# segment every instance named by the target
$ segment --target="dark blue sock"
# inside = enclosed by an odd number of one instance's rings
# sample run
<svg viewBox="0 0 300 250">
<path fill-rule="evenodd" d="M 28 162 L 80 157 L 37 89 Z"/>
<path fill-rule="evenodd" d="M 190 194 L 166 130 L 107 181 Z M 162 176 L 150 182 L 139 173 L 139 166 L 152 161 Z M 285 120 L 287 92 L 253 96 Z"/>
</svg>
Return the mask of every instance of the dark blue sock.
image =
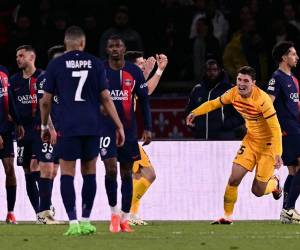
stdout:
<svg viewBox="0 0 300 250">
<path fill-rule="evenodd" d="M 36 183 L 34 179 L 30 173 L 26 174 L 25 173 L 26 186 L 27 194 L 31 203 L 31 204 L 34 209 L 36 213 L 38 213 L 39 207 L 39 194 L 38 189 Z"/>
<path fill-rule="evenodd" d="M 297 199 L 298 199 L 300 192 L 300 171 L 297 171 L 296 175 L 295 175 L 291 184 L 290 189 L 288 196 L 286 207 L 288 209 L 295 208 L 295 204 Z"/>
<path fill-rule="evenodd" d="M 122 205 L 121 210 L 126 213 L 129 213 L 131 207 L 132 197 L 133 187 L 132 176 L 130 175 L 126 175 L 128 176 L 123 176 L 122 181 L 121 189 L 122 199 Z"/>
<path fill-rule="evenodd" d="M 288 175 L 285 181 L 284 185 L 284 189 L 283 192 L 284 190 L 283 204 L 283 208 L 286 209 L 288 199 L 288 195 L 290 190 L 291 184 L 293 180 L 294 175 L 293 177 L 293 175 Z"/>
<path fill-rule="evenodd" d="M 39 181 L 39 186 L 40 204 L 40 211 L 50 210 L 51 200 L 51 179 L 41 177 Z"/>
<path fill-rule="evenodd" d="M 7 202 L 7 211 L 9 212 L 14 210 L 15 203 L 16 199 L 16 186 L 6 186 Z"/>
<path fill-rule="evenodd" d="M 61 190 L 61 194 L 64 206 L 68 216 L 69 220 L 77 220 L 76 207 L 76 200 L 74 184 L 74 177 L 72 176 L 66 175 L 62 175 L 61 178 L 61 184 L 60 188 Z"/>
<path fill-rule="evenodd" d="M 90 174 L 88 175 L 83 175 L 83 179 L 82 194 L 82 217 L 85 218 L 89 218 L 90 216 L 94 201 L 94 197 L 95 199 L 97 185 L 96 184 L 96 175 L 94 174 Z"/>
<path fill-rule="evenodd" d="M 51 193 L 50 194 L 50 205 L 52 205 L 52 198 L 53 184 L 54 180 L 52 178 L 50 184 L 50 189 Z"/>
<path fill-rule="evenodd" d="M 116 176 L 110 176 L 106 175 L 105 178 L 105 186 L 108 199 L 109 205 L 112 207 L 116 206 L 117 202 L 117 187 L 118 187 L 117 183 Z"/>
</svg>

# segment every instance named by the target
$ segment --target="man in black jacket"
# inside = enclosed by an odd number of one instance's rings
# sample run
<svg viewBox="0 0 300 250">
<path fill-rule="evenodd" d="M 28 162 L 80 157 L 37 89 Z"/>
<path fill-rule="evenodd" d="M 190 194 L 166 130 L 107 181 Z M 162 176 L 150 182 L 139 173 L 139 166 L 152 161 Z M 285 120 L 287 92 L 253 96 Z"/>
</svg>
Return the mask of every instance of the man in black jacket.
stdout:
<svg viewBox="0 0 300 250">
<path fill-rule="evenodd" d="M 223 108 L 211 112 L 204 116 L 200 116 L 195 119 L 195 138 L 209 140 L 232 140 L 241 139 L 244 133 L 240 129 L 236 130 L 235 128 L 240 127 L 244 122 L 240 115 L 235 111 L 231 105 L 228 105 Z M 205 102 L 216 98 L 224 93 L 233 86 L 230 84 L 226 74 L 222 69 L 217 61 L 213 59 L 206 60 L 205 69 L 205 75 L 202 81 L 194 87 L 190 94 L 188 103 L 186 109 L 186 114 L 188 114 L 195 108 Z"/>
</svg>

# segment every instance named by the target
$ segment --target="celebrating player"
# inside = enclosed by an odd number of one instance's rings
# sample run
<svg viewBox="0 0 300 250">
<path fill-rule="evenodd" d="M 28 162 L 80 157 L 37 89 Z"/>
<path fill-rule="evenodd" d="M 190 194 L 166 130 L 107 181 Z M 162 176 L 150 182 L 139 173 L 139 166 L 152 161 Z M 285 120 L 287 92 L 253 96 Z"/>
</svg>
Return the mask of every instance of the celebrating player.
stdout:
<svg viewBox="0 0 300 250">
<path fill-rule="evenodd" d="M 283 208 L 279 219 L 284 223 L 300 223 L 300 215 L 295 208 L 295 204 L 300 192 L 300 134 L 299 111 L 299 85 L 298 81 L 292 74 L 291 69 L 295 67 L 299 58 L 292 42 L 284 41 L 275 45 L 272 53 L 275 60 L 279 65 L 278 69 L 273 74 L 268 86 L 267 91 L 273 101 L 278 117 L 281 126 L 282 132 L 283 155 L 282 156 L 283 162 L 288 168 L 289 173 L 284 184 L 284 195 Z"/>
<path fill-rule="evenodd" d="M 280 127 L 274 107 L 270 98 L 267 94 L 255 86 L 255 80 L 256 74 L 254 69 L 244 65 L 238 72 L 236 86 L 232 88 L 221 96 L 211 101 L 206 102 L 195 109 L 186 118 L 187 125 L 192 126 L 195 117 L 199 115 L 203 115 L 224 105 L 232 103 L 234 107 L 242 116 L 245 120 L 247 129 L 247 133 L 242 142 L 242 144 L 233 162 L 232 171 L 225 191 L 224 200 L 224 216 L 211 224 L 232 224 L 232 216 L 237 196 L 238 186 L 248 171 L 253 171 L 256 165 L 255 178 L 252 185 L 252 193 L 258 197 L 271 193 L 276 200 L 280 198 L 282 194 L 278 178 L 274 173 L 274 168 L 279 168 L 282 164 L 281 156 L 282 152 L 281 133 Z"/>
<path fill-rule="evenodd" d="M 133 195 L 131 207 L 131 213 L 129 221 L 131 225 L 147 225 L 147 222 L 143 221 L 138 215 L 139 208 L 141 199 L 148 189 L 152 184 L 156 178 L 156 176 L 154 168 L 150 161 L 148 156 L 142 146 L 139 143 L 139 149 L 141 157 L 141 160 L 134 162 L 133 169 Z M 156 55 L 156 60 L 153 56 L 146 59 L 143 57 L 143 53 L 139 51 L 127 51 L 125 55 L 125 59 L 133 63 L 139 67 L 142 71 L 144 76 L 147 81 L 148 91 L 148 95 L 151 95 L 157 86 L 160 80 L 162 74 L 166 67 L 168 62 L 168 58 L 162 54 Z M 149 80 L 148 78 L 156 63 L 157 63 L 157 70 Z"/>
<path fill-rule="evenodd" d="M 105 185 L 109 204 L 111 208 L 111 218 L 110 231 L 115 233 L 120 231 L 127 232 L 133 232 L 128 223 L 132 199 L 132 170 L 134 161 L 140 160 L 139 145 L 138 147 L 136 120 L 134 109 L 134 99 L 136 95 L 140 103 L 143 114 L 144 126 L 143 139 L 145 146 L 151 142 L 151 117 L 147 85 L 142 72 L 137 66 L 129 62 L 125 61 L 124 56 L 126 48 L 124 43 L 121 38 L 117 36 L 113 36 L 108 39 L 106 50 L 108 55 L 108 61 L 105 62 L 110 93 L 115 104 L 119 115 L 124 126 L 126 139 L 123 147 L 117 148 L 114 142 L 114 131 L 113 133 L 111 122 L 107 119 L 107 125 L 102 128 L 100 143 L 100 154 L 106 168 Z M 121 189 L 122 197 L 121 216 L 117 204 L 117 161 L 120 161 L 120 170 L 122 183 Z"/>
<path fill-rule="evenodd" d="M 59 160 L 61 168 L 61 193 L 63 201 L 70 223 L 69 228 L 64 235 L 71 235 L 90 234 L 95 232 L 96 228 L 91 224 L 89 220 L 96 192 L 96 162 L 99 151 L 98 147 L 99 143 L 99 133 L 102 122 L 99 108 L 101 102 L 106 112 L 111 118 L 116 129 L 117 145 L 121 146 L 124 142 L 124 130 L 113 103 L 106 85 L 105 71 L 102 63 L 95 57 L 83 51 L 85 47 L 85 35 L 81 28 L 73 26 L 66 29 L 64 42 L 66 47 L 66 53 L 50 62 L 46 70 L 46 79 L 44 87 L 44 95 L 40 102 L 41 114 L 41 136 L 44 141 L 49 141 L 51 136 L 49 131 L 48 120 L 52 105 L 53 95 L 57 94 L 59 102 L 58 108 L 60 115 L 58 119 L 59 134 L 57 143 Z M 82 193 L 82 218 L 79 225 L 76 210 L 74 180 L 76 159 L 81 159 L 81 171 L 83 179 Z"/>
</svg>

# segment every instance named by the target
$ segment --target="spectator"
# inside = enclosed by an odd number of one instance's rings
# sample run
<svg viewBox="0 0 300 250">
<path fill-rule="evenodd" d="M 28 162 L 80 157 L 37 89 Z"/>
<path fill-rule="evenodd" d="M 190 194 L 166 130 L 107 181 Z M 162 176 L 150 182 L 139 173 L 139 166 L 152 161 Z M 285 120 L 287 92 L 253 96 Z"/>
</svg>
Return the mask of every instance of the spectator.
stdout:
<svg viewBox="0 0 300 250">
<path fill-rule="evenodd" d="M 214 37 L 213 33 L 213 29 L 210 21 L 206 18 L 200 15 L 196 21 L 196 36 L 192 40 L 193 62 L 194 75 L 194 79 L 198 81 L 202 79 L 204 74 L 204 69 L 206 59 L 216 59 L 220 62 L 221 55 L 221 51 L 218 40 Z"/>
<path fill-rule="evenodd" d="M 235 128 L 243 124 L 243 118 L 234 110 L 232 106 L 227 105 L 224 108 L 213 111 L 203 116 L 198 116 L 195 120 L 195 138 L 209 140 L 232 140 L 237 139 Z M 204 66 L 206 70 L 204 79 L 200 83 L 195 86 L 190 94 L 189 101 L 186 108 L 186 114 L 188 114 L 194 109 L 206 101 L 212 100 L 223 94 L 225 92 L 232 87 L 228 80 L 225 72 L 221 68 L 218 62 L 213 59 L 209 59 Z"/>
<path fill-rule="evenodd" d="M 143 51 L 143 47 L 142 40 L 138 32 L 131 28 L 129 24 L 129 17 L 128 8 L 125 6 L 120 6 L 114 14 L 114 25 L 103 33 L 100 39 L 99 52 L 101 58 L 105 58 L 106 54 L 105 50 L 108 38 L 112 36 L 113 35 L 118 35 L 124 40 L 127 50 L 134 50 Z"/>
</svg>

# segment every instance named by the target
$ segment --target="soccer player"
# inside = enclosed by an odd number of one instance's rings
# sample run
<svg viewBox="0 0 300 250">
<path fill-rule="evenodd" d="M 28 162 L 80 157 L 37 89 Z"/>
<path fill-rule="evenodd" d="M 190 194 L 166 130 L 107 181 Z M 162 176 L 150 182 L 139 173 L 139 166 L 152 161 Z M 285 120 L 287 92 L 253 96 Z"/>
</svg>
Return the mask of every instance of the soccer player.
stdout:
<svg viewBox="0 0 300 250">
<path fill-rule="evenodd" d="M 41 174 L 39 184 L 40 205 L 39 209 L 39 213 L 37 215 L 38 223 L 45 224 L 58 224 L 58 222 L 54 220 L 55 210 L 52 204 L 51 199 L 54 179 L 57 173 L 58 166 L 59 163 L 55 153 L 55 147 L 57 135 L 56 132 L 57 126 L 56 122 L 58 98 L 54 95 L 51 114 L 51 118 L 48 122 L 49 130 L 51 134 L 51 142 L 42 142 L 40 134 L 40 125 L 41 123 L 40 112 L 38 108 L 35 115 L 35 127 L 37 128 L 35 131 L 35 152 L 39 165 Z M 49 60 L 57 57 L 63 55 L 65 49 L 63 45 L 52 46 L 48 51 L 48 56 Z M 46 74 L 41 74 L 37 80 L 38 103 L 42 97 L 44 92 L 43 88 L 46 80 Z"/>
<path fill-rule="evenodd" d="M 148 223 L 144 221 L 138 216 L 138 212 L 140 204 L 140 200 L 155 180 L 156 176 L 154 168 L 150 161 L 148 156 L 142 146 L 139 143 L 139 149 L 141 157 L 141 160 L 134 162 L 133 169 L 133 195 L 132 202 L 131 206 L 129 223 L 132 225 L 147 225 Z M 125 55 L 125 59 L 133 63 L 139 67 L 142 71 L 145 78 L 149 80 L 147 82 L 148 90 L 148 95 L 151 95 L 157 86 L 160 80 L 162 74 L 166 67 L 168 62 L 168 58 L 163 54 L 156 54 L 156 60 L 153 56 L 146 59 L 143 57 L 143 53 L 139 51 L 127 51 Z M 157 63 L 157 69 L 153 76 L 149 79 L 148 78 L 156 63 Z"/>
<path fill-rule="evenodd" d="M 119 36 L 113 36 L 108 39 L 106 50 L 108 55 L 108 61 L 104 62 L 107 73 L 108 82 L 110 93 L 115 104 L 120 117 L 124 126 L 126 139 L 123 147 L 117 148 L 114 144 L 114 134 L 109 120 L 107 120 L 107 125 L 102 128 L 100 142 L 100 154 L 106 168 L 105 184 L 109 205 L 111 208 L 111 223 L 109 228 L 111 232 L 116 233 L 120 231 L 125 232 L 133 232 L 128 222 L 132 199 L 132 170 L 134 161 L 140 160 L 140 155 L 137 137 L 137 129 L 135 112 L 134 108 L 135 96 L 137 96 L 140 103 L 143 114 L 144 126 L 143 139 L 145 146 L 151 142 L 151 117 L 147 85 L 142 72 L 137 66 L 125 60 L 124 56 L 126 49 L 124 42 Z M 117 161 L 121 162 L 120 163 L 122 203 L 121 208 L 121 215 L 117 203 Z"/>
<path fill-rule="evenodd" d="M 14 122 L 19 122 L 16 112 L 15 107 L 12 96 L 11 97 L 10 86 L 8 80 L 8 71 L 4 66 L 0 65 L 0 158 L 4 167 L 6 178 L 7 209 L 7 213 L 6 222 L 9 224 L 17 224 L 14 214 L 14 209 L 16 197 L 16 180 L 14 166 L 14 153 L 13 140 Z M 18 131 L 24 133 L 22 126 L 18 126 Z"/>
<path fill-rule="evenodd" d="M 16 59 L 18 67 L 21 71 L 17 73 L 10 78 L 11 89 L 13 98 L 16 105 L 16 109 L 20 116 L 20 121 L 25 130 L 25 135 L 21 140 L 17 140 L 17 165 L 23 167 L 25 173 L 26 187 L 28 197 L 36 214 L 39 212 L 39 197 L 38 184 L 40 173 L 36 158 L 33 151 L 35 126 L 34 120 L 35 114 L 38 107 L 37 102 L 37 92 L 36 83 L 37 77 L 41 74 L 42 70 L 35 67 L 36 54 L 34 48 L 29 45 L 24 45 L 16 48 Z"/>
<path fill-rule="evenodd" d="M 284 195 L 283 208 L 279 219 L 284 223 L 300 222 L 300 215 L 295 208 L 295 204 L 300 192 L 300 141 L 299 105 L 299 84 L 297 79 L 293 75 L 291 71 L 296 65 L 299 59 L 293 43 L 288 41 L 283 41 L 275 45 L 272 52 L 274 60 L 279 64 L 278 68 L 273 74 L 268 86 L 267 91 L 273 101 L 278 117 L 281 126 L 282 132 L 283 155 L 282 156 L 283 162 L 288 168 L 289 173 L 284 184 Z"/>
<path fill-rule="evenodd" d="M 242 116 L 245 120 L 247 129 L 247 133 L 242 142 L 242 144 L 233 162 L 232 171 L 225 191 L 224 200 L 224 216 L 211 224 L 232 224 L 232 215 L 237 197 L 238 187 L 243 178 L 249 171 L 253 171 L 256 165 L 255 178 L 252 185 L 252 193 L 258 197 L 271 193 L 276 200 L 280 198 L 282 193 L 279 183 L 279 179 L 274 173 L 274 167 L 279 169 L 282 164 L 281 156 L 282 152 L 281 133 L 280 127 L 272 101 L 266 93 L 255 86 L 255 70 L 249 66 L 245 66 L 240 68 L 238 72 L 236 85 L 221 96 L 211 101 L 206 102 L 195 109 L 188 115 L 186 121 L 188 125 L 192 126 L 195 116 L 207 114 L 206 113 L 231 103 L 234 107 Z"/>
<path fill-rule="evenodd" d="M 100 115 L 100 101 L 111 118 L 115 129 L 117 145 L 123 145 L 124 141 L 124 133 L 123 126 L 118 116 L 106 85 L 105 71 L 102 63 L 95 57 L 83 51 L 85 47 L 85 35 L 82 29 L 76 26 L 71 26 L 66 30 L 64 41 L 66 49 L 66 53 L 56 58 L 49 63 L 46 70 L 46 80 L 44 86 L 44 93 L 43 97 L 40 101 L 41 117 L 41 137 L 46 143 L 51 137 L 48 125 L 48 121 L 53 99 L 53 95 L 57 94 L 59 102 L 58 107 L 59 116 L 58 121 L 59 134 L 57 143 L 59 160 L 61 168 L 61 193 L 63 201 L 69 220 L 70 225 L 65 235 L 71 235 L 90 234 L 95 232 L 96 228 L 90 223 L 89 219 L 93 204 L 96 192 L 96 162 L 99 151 L 99 133 L 102 122 Z M 77 218 L 75 196 L 74 180 L 76 159 L 81 159 L 81 171 L 83 179 L 82 193 L 82 218 L 79 225 Z"/>
</svg>

